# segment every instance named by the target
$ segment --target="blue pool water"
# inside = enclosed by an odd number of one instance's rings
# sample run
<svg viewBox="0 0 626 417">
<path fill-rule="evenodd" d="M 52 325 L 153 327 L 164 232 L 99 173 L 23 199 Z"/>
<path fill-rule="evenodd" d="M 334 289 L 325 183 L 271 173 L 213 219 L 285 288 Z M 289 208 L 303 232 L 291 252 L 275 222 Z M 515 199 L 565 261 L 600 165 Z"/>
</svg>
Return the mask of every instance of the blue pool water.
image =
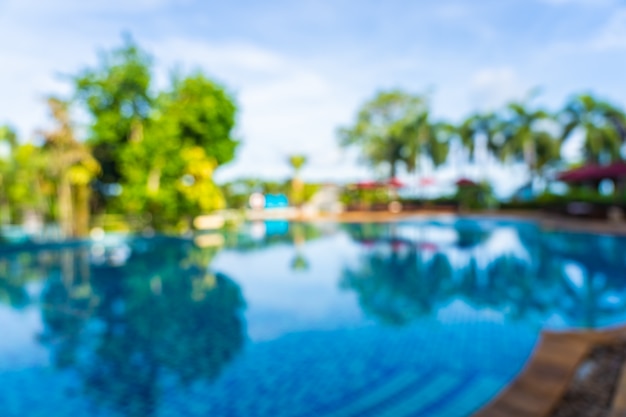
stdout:
<svg viewBox="0 0 626 417">
<path fill-rule="evenodd" d="M 236 232 L 196 239 L 107 237 L 100 241 L 62 245 L 0 246 L 0 408 L 2 416 L 416 416 L 459 417 L 469 415 L 487 402 L 513 378 L 530 355 L 542 329 L 606 327 L 626 322 L 626 238 L 541 230 L 531 223 L 437 217 L 386 224 L 312 224 L 273 222 L 250 224 Z"/>
</svg>

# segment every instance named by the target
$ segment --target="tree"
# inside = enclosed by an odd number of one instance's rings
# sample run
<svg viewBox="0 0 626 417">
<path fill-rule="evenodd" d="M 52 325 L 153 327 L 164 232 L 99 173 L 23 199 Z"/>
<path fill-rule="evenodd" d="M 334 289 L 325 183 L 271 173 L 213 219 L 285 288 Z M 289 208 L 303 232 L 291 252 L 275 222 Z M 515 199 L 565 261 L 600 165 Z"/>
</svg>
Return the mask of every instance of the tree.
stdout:
<svg viewBox="0 0 626 417">
<path fill-rule="evenodd" d="M 293 154 L 288 157 L 288 161 L 294 171 L 294 177 L 298 177 L 302 168 L 306 163 L 307 159 L 306 155 L 298 154 Z"/>
<path fill-rule="evenodd" d="M 507 106 L 508 117 L 503 118 L 502 129 L 503 141 L 494 146 L 497 155 L 503 162 L 511 159 L 524 162 L 531 173 L 531 178 L 541 176 L 543 171 L 546 166 L 559 160 L 560 156 L 560 140 L 549 129 L 554 120 L 551 115 L 541 109 L 529 110 L 527 103 L 513 102 Z"/>
<path fill-rule="evenodd" d="M 9 146 L 9 150 L 13 150 L 18 144 L 17 138 L 17 134 L 14 129 L 14 128 L 8 125 L 0 126 L 0 141 L 7 144 Z"/>
<path fill-rule="evenodd" d="M 338 129 L 339 140 L 341 147 L 360 146 L 363 159 L 374 167 L 384 164 L 388 164 L 390 177 L 396 177 L 399 163 L 403 163 L 409 172 L 414 171 L 421 155 L 429 156 L 435 164 L 442 162 L 447 154 L 447 141 L 440 134 L 446 131 L 436 129 L 437 125 L 432 125 L 429 120 L 428 103 L 427 99 L 422 96 L 409 94 L 399 90 L 379 92 L 373 99 L 365 103 L 359 110 L 355 124 L 351 127 Z"/>
<path fill-rule="evenodd" d="M 304 185 L 300 177 L 300 172 L 302 168 L 307 162 L 307 156 L 300 154 L 293 154 L 288 157 L 288 161 L 294 171 L 291 185 L 291 189 L 292 197 L 291 195 L 292 203 L 298 205 L 302 203 L 303 197 L 303 191 Z"/>
<path fill-rule="evenodd" d="M 84 106 L 91 119 L 88 137 L 88 143 L 93 146 L 94 155 L 102 167 L 99 179 L 101 183 L 98 189 L 106 201 L 109 196 L 109 188 L 111 184 L 119 183 L 121 179 L 119 159 L 127 144 L 142 137 L 146 122 L 151 113 L 153 100 L 150 90 L 152 58 L 140 49 L 130 36 L 125 36 L 123 46 L 101 55 L 99 65 L 95 68 L 87 68 L 73 78 L 77 101 Z"/>
<path fill-rule="evenodd" d="M 488 113 L 477 113 L 473 114 L 463 121 L 458 128 L 458 134 L 462 144 L 468 151 L 470 161 L 476 162 L 476 156 L 477 146 L 483 145 L 487 152 L 495 156 L 497 154 L 500 143 L 504 138 L 498 135 L 502 128 L 500 117 L 494 112 Z"/>
<path fill-rule="evenodd" d="M 563 128 L 560 140 L 565 141 L 578 131 L 584 133 L 583 154 L 587 162 L 604 164 L 623 159 L 621 151 L 626 139 L 626 116 L 623 111 L 614 105 L 588 94 L 580 94 L 570 99 L 558 115 L 558 119 Z"/>
<path fill-rule="evenodd" d="M 7 125 L 0 126 L 0 143 L 6 146 L 7 155 L 0 154 L 0 224 L 4 224 L 10 222 L 10 213 L 8 189 L 10 185 L 10 179 L 13 167 L 12 158 L 15 152 L 15 148 L 17 147 L 17 135 L 14 129 Z"/>
<path fill-rule="evenodd" d="M 161 94 L 155 102 L 154 109 L 141 136 L 128 143 L 120 153 L 119 164 L 123 187 L 120 202 L 122 210 L 128 213 L 149 215 L 155 227 L 177 226 L 182 219 L 181 227 L 186 227 L 191 217 L 225 207 L 224 196 L 213 180 L 213 172 L 219 165 L 232 160 L 237 143 L 231 136 L 236 108 L 234 102 L 221 87 L 209 80 L 201 74 L 197 73 L 188 78 L 175 80 L 172 89 Z"/>
<path fill-rule="evenodd" d="M 199 146 L 205 150 L 207 157 L 214 158 L 218 166 L 222 165 L 233 160 L 239 142 L 232 137 L 237 108 L 233 97 L 221 86 L 208 78 L 200 71 L 183 78 L 174 78 L 171 90 L 162 94 L 157 101 L 156 110 L 162 114 L 162 118 L 171 120 L 176 126 L 178 134 L 183 145 L 188 146 Z"/>
<path fill-rule="evenodd" d="M 88 148 L 76 140 L 69 116 L 69 104 L 57 98 L 51 97 L 47 101 L 52 116 L 58 127 L 54 130 L 41 132 L 44 139 L 43 151 L 47 154 L 48 166 L 48 172 L 55 185 L 57 196 L 57 216 L 64 236 L 82 236 L 87 233 L 89 222 L 89 185 L 93 178 L 99 173 L 100 167 Z"/>
<path fill-rule="evenodd" d="M 31 143 L 20 143 L 15 131 L 10 125 L 0 126 L 0 144 L 5 146 L 0 156 L 0 224 L 17 223 L 24 219 L 26 213 L 34 213 L 38 216 L 42 216 L 46 211 L 46 200 L 50 195 L 50 184 L 44 173 L 48 163 L 45 156 L 38 147 Z"/>
<path fill-rule="evenodd" d="M 103 168 L 96 187 L 100 195 L 97 207 L 101 210 L 131 214 L 147 215 L 157 227 L 174 226 L 182 219 L 187 224 L 190 217 L 225 206 L 223 196 L 213 181 L 213 170 L 234 158 L 238 142 L 233 136 L 237 108 L 233 98 L 223 87 L 198 71 L 186 77 L 173 76 L 170 87 L 159 93 L 151 87 L 151 57 L 137 46 L 130 37 L 126 37 L 122 46 L 102 56 L 98 67 L 82 71 L 74 80 L 78 102 L 84 106 L 91 117 L 88 142 L 93 148 L 95 156 Z"/>
</svg>

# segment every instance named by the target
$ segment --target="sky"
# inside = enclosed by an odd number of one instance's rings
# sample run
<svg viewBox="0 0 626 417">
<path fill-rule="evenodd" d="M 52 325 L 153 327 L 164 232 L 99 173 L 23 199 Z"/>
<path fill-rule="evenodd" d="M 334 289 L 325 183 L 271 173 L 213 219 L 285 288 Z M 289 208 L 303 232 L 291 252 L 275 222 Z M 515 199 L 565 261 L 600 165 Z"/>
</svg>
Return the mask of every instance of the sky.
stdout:
<svg viewBox="0 0 626 417">
<path fill-rule="evenodd" d="M 286 155 L 302 152 L 310 157 L 302 175 L 308 180 L 345 181 L 369 178 L 374 174 L 356 160 L 356 151 L 342 151 L 337 145 L 336 128 L 352 124 L 359 106 L 380 90 L 394 88 L 431 95 L 433 119 L 456 122 L 476 111 L 494 109 L 511 100 L 525 98 L 530 90 L 538 86 L 542 93 L 534 102 L 554 111 L 574 93 L 591 92 L 622 107 L 626 105 L 626 0 L 477 0 L 473 1 L 367 0 L 231 1 L 161 0 L 0 0 L 0 122 L 15 125 L 23 141 L 32 138 L 36 130 L 50 123 L 42 97 L 48 94 L 69 94 L 70 87 L 66 76 L 98 63 L 98 53 L 122 45 L 122 33 L 128 33 L 154 57 L 156 84 L 164 86 L 171 69 L 201 70 L 226 87 L 235 98 L 240 110 L 235 134 L 242 142 L 235 161 L 217 170 L 218 181 L 247 176 L 281 179 L 291 175 Z M 520 168 L 480 167 L 459 168 L 455 158 L 435 176 L 444 181 L 458 175 L 490 177 L 501 192 L 522 184 L 524 173 Z M 575 147 L 569 145 L 564 154 L 575 157 Z M 423 175 L 434 175 L 427 168 Z"/>
</svg>

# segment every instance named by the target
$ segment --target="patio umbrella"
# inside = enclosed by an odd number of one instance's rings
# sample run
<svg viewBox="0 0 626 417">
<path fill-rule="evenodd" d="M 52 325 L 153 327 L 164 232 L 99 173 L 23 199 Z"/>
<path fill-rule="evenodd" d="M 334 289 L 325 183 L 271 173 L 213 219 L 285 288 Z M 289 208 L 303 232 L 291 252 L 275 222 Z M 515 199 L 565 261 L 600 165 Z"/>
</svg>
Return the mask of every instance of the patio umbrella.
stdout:
<svg viewBox="0 0 626 417">
<path fill-rule="evenodd" d="M 467 186 L 476 186 L 477 184 L 477 183 L 469 179 L 465 178 L 460 178 L 462 179 L 457 180 L 455 184 L 458 186 L 462 187 Z"/>
<path fill-rule="evenodd" d="M 603 179 L 611 179 L 626 178 L 626 162 L 616 162 L 609 165 L 600 165 L 590 164 L 574 169 L 559 173 L 556 178 L 562 182 L 576 183 L 592 181 L 599 181 Z"/>
<path fill-rule="evenodd" d="M 396 188 L 401 188 L 405 187 L 405 184 L 398 179 L 396 178 L 392 178 L 387 181 L 383 184 L 389 187 Z"/>
<path fill-rule="evenodd" d="M 377 187 L 378 185 L 378 183 L 374 181 L 368 180 L 366 181 L 361 181 L 354 184 L 354 187 L 358 189 L 372 189 Z"/>
<path fill-rule="evenodd" d="M 422 178 L 419 180 L 418 185 L 422 187 L 434 185 L 436 182 L 434 178 L 430 177 L 425 177 L 427 178 Z"/>
</svg>

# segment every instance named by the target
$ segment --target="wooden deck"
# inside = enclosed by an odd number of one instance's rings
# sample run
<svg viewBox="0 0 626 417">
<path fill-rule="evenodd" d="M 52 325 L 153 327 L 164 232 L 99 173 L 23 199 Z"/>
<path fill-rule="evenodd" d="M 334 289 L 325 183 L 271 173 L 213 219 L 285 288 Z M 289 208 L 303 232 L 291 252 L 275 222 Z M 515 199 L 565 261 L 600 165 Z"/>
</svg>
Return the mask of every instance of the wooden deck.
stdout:
<svg viewBox="0 0 626 417">
<path fill-rule="evenodd" d="M 609 417 L 626 417 L 626 362 L 622 365 L 620 378 L 618 382 L 612 404 L 612 408 Z"/>
<path fill-rule="evenodd" d="M 476 413 L 473 417 L 548 417 L 552 412 L 566 391 L 579 366 L 595 346 L 616 342 L 626 338 L 626 327 L 614 330 L 599 332 L 544 332 L 530 359 L 518 377 L 490 403 Z M 622 366 L 620 379 L 614 397 L 610 417 L 626 417 L 626 364 Z"/>
</svg>

